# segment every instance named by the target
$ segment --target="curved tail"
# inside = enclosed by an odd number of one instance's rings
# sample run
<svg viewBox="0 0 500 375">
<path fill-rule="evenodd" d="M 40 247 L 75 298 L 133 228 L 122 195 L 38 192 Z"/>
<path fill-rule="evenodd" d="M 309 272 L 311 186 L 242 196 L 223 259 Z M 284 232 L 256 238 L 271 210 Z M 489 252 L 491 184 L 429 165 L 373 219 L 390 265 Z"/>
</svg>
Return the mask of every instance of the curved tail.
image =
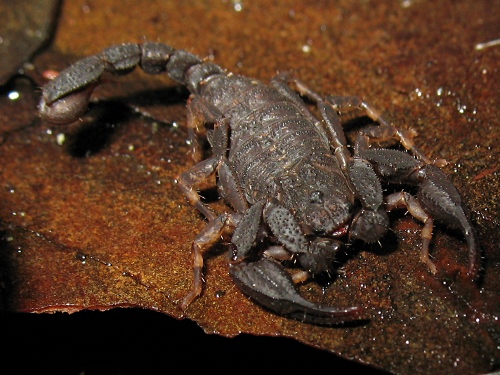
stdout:
<svg viewBox="0 0 500 375">
<path fill-rule="evenodd" d="M 40 115 L 48 121 L 61 124 L 73 122 L 80 117 L 86 110 L 92 91 L 99 83 L 102 77 L 106 73 L 117 75 L 127 74 L 139 66 L 147 73 L 153 75 L 165 72 L 175 81 L 187 87 L 191 93 L 198 93 L 201 84 L 212 75 L 224 74 L 224 70 L 216 64 L 205 62 L 199 57 L 189 52 L 182 50 L 177 50 L 170 46 L 160 43 L 148 42 L 143 44 L 123 44 L 110 47 L 95 55 L 80 60 L 61 72 L 57 77 L 42 88 L 42 98 L 39 105 Z"/>
</svg>

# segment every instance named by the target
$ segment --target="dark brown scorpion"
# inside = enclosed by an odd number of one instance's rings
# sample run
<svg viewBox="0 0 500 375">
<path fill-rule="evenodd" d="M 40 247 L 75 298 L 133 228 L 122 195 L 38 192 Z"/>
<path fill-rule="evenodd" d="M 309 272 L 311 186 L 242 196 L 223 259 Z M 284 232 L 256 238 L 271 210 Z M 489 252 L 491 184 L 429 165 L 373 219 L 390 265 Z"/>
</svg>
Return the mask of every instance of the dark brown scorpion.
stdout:
<svg viewBox="0 0 500 375">
<path fill-rule="evenodd" d="M 402 207 L 423 224 L 421 258 L 433 274 L 437 269 L 429 257 L 429 248 L 435 219 L 462 231 L 469 248 L 469 275 L 475 279 L 480 267 L 480 253 L 471 220 L 456 189 L 438 166 L 413 144 L 413 133 L 393 127 L 369 105 L 357 97 L 321 96 L 287 73 L 279 75 L 266 85 L 259 81 L 228 73 L 220 67 L 193 54 L 162 44 L 149 42 L 142 44 L 122 44 L 105 49 L 102 53 L 82 59 L 65 70 L 43 88 L 40 110 L 43 119 L 58 123 L 71 123 L 85 112 L 92 92 L 105 73 L 124 74 L 139 66 L 148 74 L 167 73 L 171 79 L 187 87 L 191 94 L 187 107 L 187 121 L 193 154 L 198 163 L 178 177 L 178 184 L 189 200 L 208 220 L 208 224 L 194 240 L 192 248 L 194 259 L 194 281 L 192 289 L 182 302 L 183 309 L 201 294 L 203 286 L 203 253 L 217 243 L 223 235 L 231 235 L 229 270 L 234 281 L 249 297 L 276 313 L 313 324 L 334 324 L 364 318 L 362 307 L 332 307 L 310 302 L 299 295 L 294 283 L 315 275 L 333 272 L 336 255 L 344 246 L 343 236 L 349 242 L 360 240 L 370 243 L 378 241 L 389 228 L 388 211 Z M 358 133 L 352 154 L 348 147 L 339 116 L 340 112 L 360 108 L 378 125 L 366 127 Z M 202 201 L 195 187 L 215 173 L 218 178 L 218 193 L 233 209 L 218 216 Z M 198 138 L 199 132 L 207 123 L 214 126 L 206 132 L 213 152 L 211 157 L 200 162 L 202 154 Z M 415 196 L 403 191 L 384 196 L 381 182 L 418 186 Z M 408 152 L 376 147 L 375 142 L 394 140 L 400 143 Z M 292 277 L 282 263 L 290 259 L 304 269 Z M 314 116 L 300 96 L 315 104 L 320 115 Z"/>
</svg>

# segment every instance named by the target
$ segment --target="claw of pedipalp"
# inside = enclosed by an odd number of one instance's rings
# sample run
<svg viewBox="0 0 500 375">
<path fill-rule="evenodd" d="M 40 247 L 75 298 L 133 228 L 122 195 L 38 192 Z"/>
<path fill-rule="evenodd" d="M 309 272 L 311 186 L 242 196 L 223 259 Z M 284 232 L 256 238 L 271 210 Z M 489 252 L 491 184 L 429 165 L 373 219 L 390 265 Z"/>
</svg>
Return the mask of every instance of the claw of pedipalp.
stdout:
<svg viewBox="0 0 500 375">
<path fill-rule="evenodd" d="M 367 320 L 363 315 L 364 309 L 358 306 L 344 307 L 324 306 L 307 300 L 300 296 L 288 272 L 276 261 L 264 258 L 252 263 L 242 262 L 230 265 L 230 274 L 239 288 L 252 299 L 274 312 L 303 322 L 324 325 L 334 325 L 356 320 Z"/>
</svg>

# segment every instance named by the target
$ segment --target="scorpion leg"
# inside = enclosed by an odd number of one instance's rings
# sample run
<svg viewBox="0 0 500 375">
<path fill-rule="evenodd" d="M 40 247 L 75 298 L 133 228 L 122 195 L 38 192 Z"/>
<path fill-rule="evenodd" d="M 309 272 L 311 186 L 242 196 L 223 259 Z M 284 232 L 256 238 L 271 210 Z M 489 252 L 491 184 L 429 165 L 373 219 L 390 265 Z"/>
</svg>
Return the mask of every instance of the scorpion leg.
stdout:
<svg viewBox="0 0 500 375">
<path fill-rule="evenodd" d="M 202 150 L 199 143 L 198 136 L 205 124 L 211 123 L 215 123 L 222 118 L 221 112 L 207 103 L 201 96 L 191 95 L 188 102 L 187 109 L 187 118 L 188 134 L 191 147 L 192 156 L 195 161 L 200 161 L 202 158 Z"/>
<path fill-rule="evenodd" d="M 395 208 L 405 207 L 412 216 L 424 223 L 421 233 L 422 241 L 421 256 L 421 261 L 427 265 L 432 274 L 436 274 L 437 269 L 434 263 L 430 260 L 429 251 L 430 242 L 432 238 L 433 224 L 433 220 L 425 211 L 416 199 L 407 192 L 398 192 L 385 197 L 386 209 L 390 211 Z"/>
<path fill-rule="evenodd" d="M 220 151 L 223 147 L 223 142 L 227 142 L 227 137 L 228 127 L 227 120 L 222 119 L 218 121 L 212 121 L 216 123 L 214 132 L 217 134 L 216 139 L 219 140 L 217 147 L 214 147 L 214 156 L 210 158 L 200 162 L 181 174 L 178 179 L 179 186 L 186 196 L 190 203 L 194 206 L 210 221 L 215 219 L 215 215 L 208 206 L 202 203 L 200 196 L 197 191 L 192 189 L 198 184 L 205 180 L 215 173 L 218 168 L 224 163 L 225 158 Z M 211 114 L 215 113 L 208 106 L 200 105 L 203 101 L 197 99 L 195 96 L 188 106 L 188 123 L 189 129 L 197 130 L 200 124 L 212 120 Z M 193 130 L 191 134 L 194 142 L 196 137 Z M 194 155 L 198 154 L 198 150 L 193 150 Z"/>
<path fill-rule="evenodd" d="M 209 177 L 214 174 L 220 162 L 220 158 L 212 157 L 197 164 L 181 174 L 179 176 L 177 180 L 180 187 L 190 203 L 194 206 L 210 221 L 214 220 L 216 216 L 208 206 L 202 202 L 199 193 L 193 188 L 198 184 L 205 180 Z"/>
<path fill-rule="evenodd" d="M 352 109 L 359 109 L 364 110 L 369 117 L 374 121 L 379 123 L 379 126 L 370 127 L 362 131 L 361 134 L 366 135 L 370 142 L 377 142 L 386 141 L 392 139 L 397 139 L 403 146 L 407 150 L 420 159 L 427 163 L 433 163 L 414 143 L 413 139 L 416 134 L 414 130 L 411 129 L 407 130 L 399 129 L 392 125 L 371 106 L 359 97 L 355 96 L 327 96 L 325 99 L 333 108 L 339 112 Z"/>
<path fill-rule="evenodd" d="M 331 105 L 338 112 L 353 109 L 363 109 L 372 120 L 378 122 L 380 126 L 371 128 L 362 132 L 369 137 L 371 141 L 383 141 L 392 139 L 396 139 L 408 150 L 425 162 L 429 163 L 432 161 L 413 143 L 413 138 L 416 133 L 412 130 L 401 130 L 393 126 L 371 106 L 360 98 L 356 96 L 328 96 L 324 97 L 314 91 L 298 78 L 292 76 L 288 73 L 281 73 L 275 80 L 284 83 L 293 87 L 296 92 L 317 104 L 324 101 Z M 335 135 L 340 133 L 331 128 L 331 124 L 326 123 L 330 134 L 334 134 L 333 139 L 336 139 Z M 332 136 L 328 139 L 332 142 Z M 332 118 L 329 114 L 327 117 Z"/>
<path fill-rule="evenodd" d="M 194 277 L 193 282 L 193 286 L 191 290 L 184 298 L 180 306 L 185 310 L 201 293 L 203 288 L 203 264 L 204 266 L 203 252 L 214 246 L 224 234 L 230 234 L 239 220 L 239 214 L 222 214 L 208 223 L 205 227 L 196 237 L 192 245 L 193 257 L 193 273 Z"/>
<path fill-rule="evenodd" d="M 196 208 L 206 216 L 209 221 L 201 233 L 198 234 L 193 242 L 192 248 L 193 256 L 193 288 L 184 298 L 181 306 L 185 309 L 201 294 L 203 287 L 203 252 L 214 246 L 220 240 L 221 236 L 231 234 L 242 219 L 240 213 L 227 213 L 216 217 L 208 207 L 201 202 L 199 194 L 194 191 L 192 187 L 205 178 L 214 173 L 218 165 L 220 165 L 219 172 L 225 170 L 224 156 L 221 163 L 215 158 L 208 159 L 198 164 L 189 170 L 183 173 L 179 179 L 179 184 L 189 200 Z M 230 201 L 233 206 L 238 208 L 245 207 L 246 202 L 238 202 L 236 198 L 232 197 Z M 232 241 L 237 241 L 238 235 L 235 231 Z M 230 177 L 226 176 L 225 178 L 230 182 Z M 246 226 L 238 226 L 237 228 L 246 228 Z M 254 205 L 250 209 L 257 207 Z"/>
<path fill-rule="evenodd" d="M 226 147 L 228 132 L 228 122 L 225 118 L 216 122 L 212 136 L 213 146 L 215 157 L 204 160 L 180 175 L 179 180 L 179 185 L 188 199 L 209 221 L 203 231 L 197 235 L 192 245 L 193 259 L 193 288 L 184 298 L 181 305 L 185 309 L 201 294 L 203 287 L 203 252 L 212 247 L 217 243 L 222 235 L 227 234 L 234 230 L 241 217 L 239 213 L 225 214 L 216 217 L 206 204 L 202 204 L 199 194 L 192 188 L 219 170 L 219 193 L 237 210 L 241 212 L 248 207 L 241 194 L 229 192 L 242 192 L 234 177 L 233 172 L 226 157 L 223 153 Z M 193 105 L 200 102 L 191 102 L 190 108 L 201 108 Z M 198 114 L 207 113 L 200 110 Z"/>
</svg>

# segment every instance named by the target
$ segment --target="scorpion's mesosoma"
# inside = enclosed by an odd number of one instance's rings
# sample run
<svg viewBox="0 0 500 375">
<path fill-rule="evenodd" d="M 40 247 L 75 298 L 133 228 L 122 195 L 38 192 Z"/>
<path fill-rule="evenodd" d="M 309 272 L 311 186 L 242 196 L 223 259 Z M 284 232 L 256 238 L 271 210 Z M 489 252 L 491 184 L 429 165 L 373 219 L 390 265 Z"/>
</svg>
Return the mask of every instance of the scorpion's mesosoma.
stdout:
<svg viewBox="0 0 500 375">
<path fill-rule="evenodd" d="M 283 74 L 276 76 L 268 86 L 259 81 L 228 73 L 220 67 L 186 51 L 158 43 L 115 45 L 96 55 L 82 59 L 62 72 L 43 88 L 40 111 L 43 118 L 55 123 L 70 123 L 85 113 L 91 93 L 104 73 L 119 74 L 128 73 L 138 66 L 150 74 L 167 73 L 171 79 L 187 87 L 191 94 L 187 107 L 187 122 L 194 158 L 199 162 L 178 177 L 178 184 L 189 200 L 208 220 L 206 227 L 195 237 L 192 247 L 194 262 L 194 280 L 192 289 L 181 303 L 184 309 L 203 292 L 203 253 L 219 241 L 222 235 L 231 235 L 229 270 L 234 281 L 243 292 L 262 305 L 279 314 L 314 324 L 334 324 L 363 318 L 362 308 L 325 306 L 306 300 L 298 294 L 294 283 L 319 274 L 333 272 L 336 254 L 348 242 L 360 240 L 370 243 L 378 241 L 385 233 L 389 225 L 387 212 L 401 206 L 423 223 L 421 258 L 433 274 L 437 269 L 428 256 L 434 218 L 461 230 L 469 247 L 469 274 L 473 279 L 478 275 L 480 255 L 475 233 L 468 213 L 456 189 L 442 171 L 413 144 L 413 132 L 401 130 L 391 125 L 366 103 L 357 97 L 320 96 L 294 77 Z M 362 109 L 378 126 L 365 127 L 357 136 L 352 154 L 348 147 L 338 114 L 351 108 Z M 233 208 L 218 216 L 200 199 L 195 187 L 216 172 L 218 179 L 217 185 L 220 196 Z M 213 152 L 211 157 L 202 161 L 198 138 L 199 131 L 206 123 L 214 126 L 206 133 Z M 403 191 L 384 196 L 381 182 L 415 185 L 419 188 L 415 196 Z M 373 143 L 392 139 L 398 141 L 407 151 L 378 148 Z M 292 276 L 281 263 L 291 259 L 303 269 Z M 319 115 L 314 116 L 298 94 L 311 100 L 317 107 Z"/>
</svg>

